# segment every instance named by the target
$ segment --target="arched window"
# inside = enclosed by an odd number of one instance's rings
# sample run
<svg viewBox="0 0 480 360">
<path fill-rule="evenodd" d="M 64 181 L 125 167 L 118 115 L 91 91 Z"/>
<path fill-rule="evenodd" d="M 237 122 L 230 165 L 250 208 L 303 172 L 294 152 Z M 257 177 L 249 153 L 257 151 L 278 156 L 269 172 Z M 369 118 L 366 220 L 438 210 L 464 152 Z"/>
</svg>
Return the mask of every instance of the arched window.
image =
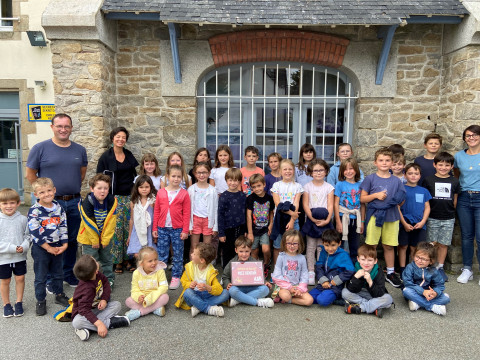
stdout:
<svg viewBox="0 0 480 360">
<path fill-rule="evenodd" d="M 225 144 L 231 146 L 236 166 L 244 166 L 243 149 L 250 145 L 256 146 L 260 152 L 258 166 L 266 168 L 268 155 L 273 152 L 278 152 L 285 158 L 289 158 L 297 163 L 300 147 L 305 143 L 314 144 L 318 156 L 333 164 L 335 160 L 335 150 L 337 143 L 351 142 L 353 125 L 354 88 L 346 76 L 336 69 L 305 64 L 265 63 L 235 65 L 216 69 L 205 75 L 200 81 L 197 94 L 198 106 L 198 145 L 207 147 L 213 154 L 218 145 Z"/>
</svg>

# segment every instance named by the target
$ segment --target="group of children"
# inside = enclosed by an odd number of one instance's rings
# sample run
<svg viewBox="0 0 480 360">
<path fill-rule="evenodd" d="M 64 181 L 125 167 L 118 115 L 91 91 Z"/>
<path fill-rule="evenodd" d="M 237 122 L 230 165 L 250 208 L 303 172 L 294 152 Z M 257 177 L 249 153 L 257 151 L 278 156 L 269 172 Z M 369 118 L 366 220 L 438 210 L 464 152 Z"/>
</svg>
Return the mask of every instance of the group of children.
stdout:
<svg viewBox="0 0 480 360">
<path fill-rule="evenodd" d="M 223 302 L 232 307 L 239 303 L 269 308 L 276 302 L 327 306 L 333 303 L 344 304 L 346 313 L 373 313 L 380 317 L 393 302 L 385 287 L 385 280 L 402 289 L 412 311 L 421 307 L 444 316 L 449 298 L 443 291 L 446 278 L 443 266 L 453 230 L 458 182 L 452 175 L 453 156 L 440 150 L 443 139 L 437 134 L 430 134 L 425 140 L 426 155 L 405 166 L 401 145 L 376 151 L 374 161 L 377 171 L 364 178 L 349 144 L 339 144 L 337 154 L 338 160 L 331 168 L 323 159 L 317 159 L 314 147 L 309 144 L 302 145 L 298 165 L 276 153 L 268 155 L 269 175 L 257 166 L 259 150 L 251 145 L 245 149 L 246 166 L 240 169 L 234 167 L 232 152 L 225 144 L 217 148 L 212 169 L 209 152 L 205 147 L 196 151 L 193 169 L 187 174 L 182 155 L 175 151 L 168 158 L 165 176 L 161 176 L 157 159 L 151 153 L 144 156 L 132 191 L 128 253 L 136 257 L 138 268 L 133 272 L 131 296 L 125 301 L 129 310 L 125 316 L 118 316 L 120 304 L 109 300 L 114 277 L 110 248 L 116 220 L 116 198 L 110 194 L 110 177 L 96 174 L 90 181 L 90 192 L 80 204 L 81 222 L 78 238 L 84 255 L 77 261 L 74 271 L 80 282 L 73 297 L 73 324 L 81 340 L 88 339 L 90 329 L 105 337 L 109 328 L 128 326 L 131 321 L 149 313 L 164 317 L 169 289 L 184 288 L 175 306 L 191 310 L 192 316 L 202 313 L 224 316 Z M 55 187 L 50 179 L 40 177 L 32 186 L 38 200 L 29 211 L 28 220 L 16 211 L 21 201 L 15 191 L 4 188 L 0 192 L 0 260 L 1 291 L 5 317 L 23 315 L 22 303 L 26 254 L 31 243 L 35 277 L 36 314 L 46 314 L 46 280 L 50 276 L 55 302 L 67 307 L 69 302 L 63 291 L 61 254 L 67 247 L 66 214 L 54 199 Z M 231 262 L 260 261 L 260 248 L 263 255 L 264 275 L 266 281 L 271 270 L 271 280 L 257 286 L 234 286 L 231 282 Z M 12 272 L 16 279 L 17 300 L 13 309 L 9 300 L 9 286 Z M 381 238 L 386 266 L 386 276 L 377 262 L 376 248 Z M 215 266 L 217 254 L 222 256 L 223 276 L 220 284 Z M 190 262 L 183 266 L 184 243 L 190 237 Z M 171 252 L 173 256 L 170 286 L 164 272 Z M 395 271 L 395 249 L 397 245 L 401 279 Z M 366 231 L 365 244 L 359 247 L 360 235 Z M 408 249 L 413 261 L 407 265 Z M 316 286 L 308 292 L 308 285 Z"/>
</svg>

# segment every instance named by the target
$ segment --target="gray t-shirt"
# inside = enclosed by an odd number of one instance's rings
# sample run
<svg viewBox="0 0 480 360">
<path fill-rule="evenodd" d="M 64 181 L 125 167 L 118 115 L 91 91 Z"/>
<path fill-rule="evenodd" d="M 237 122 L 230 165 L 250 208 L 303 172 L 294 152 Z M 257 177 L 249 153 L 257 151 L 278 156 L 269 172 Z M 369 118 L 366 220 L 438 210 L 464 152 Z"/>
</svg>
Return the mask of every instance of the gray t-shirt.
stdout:
<svg viewBox="0 0 480 360">
<path fill-rule="evenodd" d="M 34 145 L 30 151 L 27 161 L 26 166 L 31 169 L 38 170 L 38 176 L 51 178 L 56 188 L 56 195 L 60 196 L 65 195 L 71 195 L 80 193 L 81 187 L 81 168 L 87 166 L 88 162 L 86 150 L 83 146 L 73 142 L 67 147 L 62 147 L 58 146 L 50 139 Z"/>
</svg>

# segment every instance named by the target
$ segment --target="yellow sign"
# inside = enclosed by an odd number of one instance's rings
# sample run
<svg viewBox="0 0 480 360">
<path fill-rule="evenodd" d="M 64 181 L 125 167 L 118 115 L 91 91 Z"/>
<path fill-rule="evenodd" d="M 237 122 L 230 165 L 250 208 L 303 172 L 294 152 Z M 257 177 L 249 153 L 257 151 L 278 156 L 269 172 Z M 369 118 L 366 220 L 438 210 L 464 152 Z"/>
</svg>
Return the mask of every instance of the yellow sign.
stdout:
<svg viewBox="0 0 480 360">
<path fill-rule="evenodd" d="M 29 121 L 39 122 L 40 121 L 51 121 L 51 119 L 55 114 L 55 105 L 53 104 L 28 104 L 28 107 Z"/>
</svg>

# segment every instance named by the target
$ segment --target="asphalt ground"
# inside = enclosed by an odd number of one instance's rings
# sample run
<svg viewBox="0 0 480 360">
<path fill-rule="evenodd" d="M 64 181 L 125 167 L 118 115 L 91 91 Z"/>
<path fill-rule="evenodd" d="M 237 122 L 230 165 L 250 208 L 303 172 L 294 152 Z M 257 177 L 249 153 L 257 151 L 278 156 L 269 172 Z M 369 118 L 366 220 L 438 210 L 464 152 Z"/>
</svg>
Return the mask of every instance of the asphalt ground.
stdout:
<svg viewBox="0 0 480 360">
<path fill-rule="evenodd" d="M 76 337 L 71 323 L 59 323 L 51 316 L 62 307 L 54 303 L 53 295 L 47 295 L 47 316 L 36 317 L 33 284 L 33 262 L 29 255 L 24 302 L 25 316 L 16 318 L 0 318 L 0 359 L 83 359 L 88 358 L 111 359 L 142 359 L 146 358 L 163 359 L 267 359 L 271 358 L 336 359 L 480 359 L 480 316 L 478 275 L 466 285 L 455 283 L 456 275 L 449 275 L 451 280 L 445 287 L 452 300 L 444 317 L 422 310 L 411 313 L 399 290 L 387 283 L 387 289 L 394 299 L 396 307 L 385 311 L 383 319 L 370 315 L 346 315 L 343 307 L 335 306 L 324 308 L 314 305 L 308 308 L 285 304 L 276 304 L 271 310 L 239 304 L 234 308 L 225 308 L 225 318 L 218 318 L 201 314 L 193 319 L 189 311 L 178 309 L 173 305 L 182 290 L 169 291 L 170 300 L 166 308 L 166 316 L 161 318 L 151 314 L 134 321 L 129 328 L 111 329 L 105 339 L 93 333 L 88 341 L 82 342 Z M 112 299 L 122 302 L 122 314 L 128 310 L 124 303 L 130 292 L 131 274 L 125 273 L 117 277 Z M 65 284 L 65 293 L 72 297 L 74 289 Z M 10 295 L 14 302 L 14 286 L 12 281 Z"/>
</svg>

